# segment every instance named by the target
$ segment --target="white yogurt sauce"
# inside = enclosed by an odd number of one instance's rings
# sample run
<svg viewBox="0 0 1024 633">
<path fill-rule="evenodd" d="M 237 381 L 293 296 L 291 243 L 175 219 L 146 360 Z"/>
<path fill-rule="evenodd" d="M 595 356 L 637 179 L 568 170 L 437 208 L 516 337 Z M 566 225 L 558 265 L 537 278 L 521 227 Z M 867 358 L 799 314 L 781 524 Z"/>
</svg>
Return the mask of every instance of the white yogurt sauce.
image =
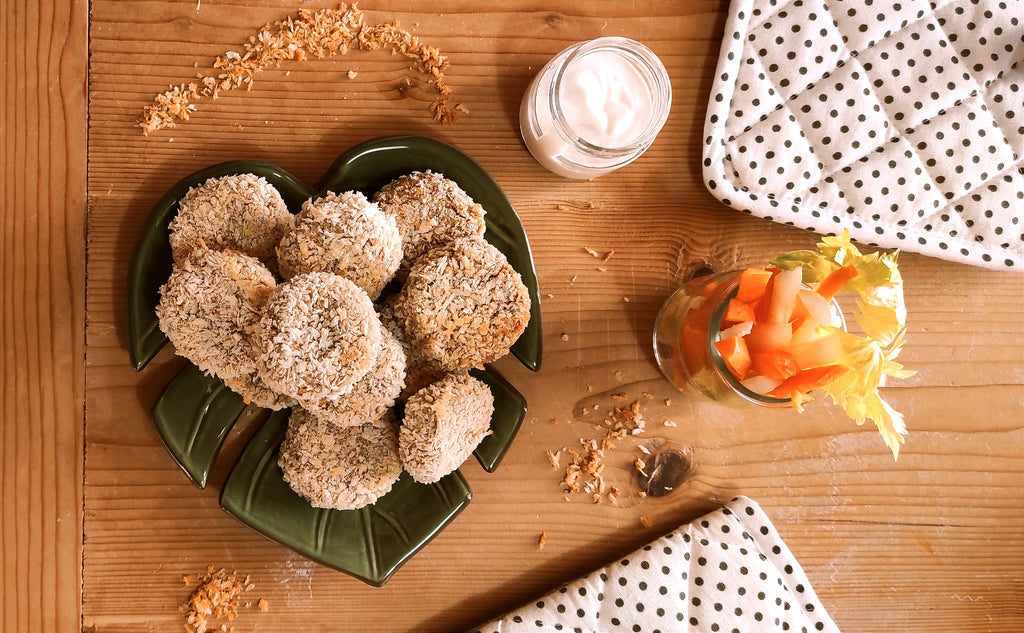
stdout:
<svg viewBox="0 0 1024 633">
<path fill-rule="evenodd" d="M 641 155 L 650 145 L 667 118 L 671 100 L 671 86 L 664 66 L 653 52 L 638 42 L 618 37 L 605 37 L 578 44 L 559 53 L 534 78 L 523 97 L 520 112 L 520 127 L 526 146 L 539 163 L 554 173 L 570 178 L 593 178 L 622 167 Z"/>
<path fill-rule="evenodd" d="M 559 97 L 564 117 L 569 126 L 584 140 L 593 145 L 605 148 L 625 147 L 638 139 L 650 123 L 654 109 L 647 81 L 635 65 L 618 53 L 606 50 L 599 50 L 577 58 L 567 66 L 561 79 Z"/>
</svg>

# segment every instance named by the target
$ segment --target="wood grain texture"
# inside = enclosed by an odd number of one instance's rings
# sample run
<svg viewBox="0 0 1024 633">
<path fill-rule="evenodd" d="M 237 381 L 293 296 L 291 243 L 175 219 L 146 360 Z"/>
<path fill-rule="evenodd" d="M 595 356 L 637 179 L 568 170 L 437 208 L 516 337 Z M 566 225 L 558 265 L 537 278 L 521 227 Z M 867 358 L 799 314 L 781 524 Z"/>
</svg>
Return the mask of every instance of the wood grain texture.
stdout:
<svg viewBox="0 0 1024 633">
<path fill-rule="evenodd" d="M 0 377 L 0 570 L 0 631 L 75 631 L 80 625 L 85 291 L 87 1 L 70 2 L 13 0 L 4 3 L 0 18 L 4 60 L 0 78 L 0 281 L 3 289 L 0 307 L 2 370 Z"/>
<path fill-rule="evenodd" d="M 448 81 L 470 113 L 454 126 L 435 125 L 426 110 L 433 95 L 403 61 L 389 55 L 357 52 L 330 60 L 289 63 L 259 74 L 253 88 L 201 102 L 191 122 L 144 138 L 134 123 L 154 95 L 207 69 L 216 55 L 239 47 L 260 25 L 324 3 L 269 0 L 92 0 L 91 26 L 85 488 L 83 626 L 96 632 L 177 630 L 183 620 L 176 607 L 188 594 L 181 577 L 214 565 L 250 574 L 270 612 L 246 609 L 234 623 L 237 631 L 459 631 L 480 623 L 621 555 L 742 493 L 756 499 L 774 520 L 842 631 L 1024 630 L 1024 423 L 1024 302 L 1019 277 L 908 254 L 901 257 L 911 318 L 904 362 L 919 373 L 885 391 L 907 418 L 912 433 L 897 463 L 872 428 L 858 427 L 823 402 L 804 413 L 738 411 L 686 400 L 659 376 L 650 348 L 651 326 L 662 300 L 697 269 L 759 265 L 777 251 L 813 246 L 816 236 L 725 209 L 704 190 L 699 171 L 703 119 L 728 2 L 447 2 L 434 13 L 428 4 L 389 0 L 360 5 L 370 23 L 400 19 L 402 25 L 450 56 Z M 522 217 L 537 261 L 543 306 L 545 359 L 538 375 L 505 358 L 497 367 L 526 395 L 531 407 L 522 431 L 496 474 L 464 467 L 475 498 L 456 521 L 378 590 L 317 565 L 250 531 L 220 511 L 216 494 L 248 432 L 241 424 L 202 492 L 190 485 L 163 448 L 148 420 L 148 408 L 181 363 L 166 349 L 143 373 L 132 372 L 126 352 L 125 283 L 131 249 L 149 210 L 167 187 L 200 167 L 235 158 L 271 160 L 312 184 L 340 152 L 365 139 L 398 132 L 434 136 L 466 151 L 500 183 Z M 652 149 L 634 165 L 591 182 L 562 180 L 540 169 L 518 137 L 517 114 L 521 92 L 541 65 L 572 41 L 619 34 L 644 41 L 662 58 L 673 80 L 673 114 Z M 545 453 L 597 436 L 618 392 L 641 402 L 649 430 L 639 441 L 686 450 L 693 459 L 693 474 L 676 492 L 661 499 L 639 499 L 631 468 L 638 444 L 626 441 L 609 454 L 608 476 L 626 492 L 619 508 L 564 496 Z M 5 434 L 4 494 L 15 491 Z M 585 249 L 615 254 L 602 263 Z M 549 536 L 543 551 L 536 546 L 542 530 Z"/>
</svg>

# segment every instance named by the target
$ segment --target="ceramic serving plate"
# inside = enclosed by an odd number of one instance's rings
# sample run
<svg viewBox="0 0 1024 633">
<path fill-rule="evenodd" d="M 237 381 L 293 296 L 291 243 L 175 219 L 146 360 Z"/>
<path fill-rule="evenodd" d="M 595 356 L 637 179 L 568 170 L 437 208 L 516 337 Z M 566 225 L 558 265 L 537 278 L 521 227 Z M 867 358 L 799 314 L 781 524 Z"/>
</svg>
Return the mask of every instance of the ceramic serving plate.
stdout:
<svg viewBox="0 0 1024 633">
<path fill-rule="evenodd" d="M 358 190 L 369 196 L 395 177 L 414 171 L 434 170 L 453 180 L 486 209 L 486 239 L 503 252 L 528 287 L 532 303 L 530 323 L 511 351 L 527 368 L 538 370 L 541 362 L 540 300 L 530 246 L 515 209 L 491 177 L 466 155 L 445 143 L 422 136 L 381 137 L 361 144 L 339 156 L 317 187 L 309 187 L 275 164 L 257 161 L 224 162 L 198 171 L 176 183 L 155 205 L 136 245 L 129 272 L 128 304 L 129 352 L 133 367 L 141 372 L 168 340 L 159 329 L 155 312 L 160 288 L 172 271 L 168 225 L 177 212 L 178 201 L 192 187 L 214 177 L 248 172 L 262 177 L 278 189 L 293 214 L 299 210 L 303 201 L 326 191 Z M 471 499 L 471 489 L 458 471 L 431 485 L 418 484 L 404 473 L 389 494 L 364 509 L 349 511 L 315 509 L 290 489 L 277 465 L 277 451 L 287 425 L 288 411 L 272 412 L 245 448 L 226 480 L 219 499 L 223 509 L 255 530 L 320 563 L 352 575 L 372 585 L 381 586 L 406 561 L 454 519 Z M 166 387 L 152 407 L 152 421 L 169 452 L 192 481 L 202 488 L 227 434 L 247 408 L 242 398 L 189 363 Z M 499 374 L 490 367 L 471 372 L 490 387 L 496 403 L 490 433 L 474 453 L 485 471 L 495 471 L 527 414 L 525 398 Z"/>
</svg>

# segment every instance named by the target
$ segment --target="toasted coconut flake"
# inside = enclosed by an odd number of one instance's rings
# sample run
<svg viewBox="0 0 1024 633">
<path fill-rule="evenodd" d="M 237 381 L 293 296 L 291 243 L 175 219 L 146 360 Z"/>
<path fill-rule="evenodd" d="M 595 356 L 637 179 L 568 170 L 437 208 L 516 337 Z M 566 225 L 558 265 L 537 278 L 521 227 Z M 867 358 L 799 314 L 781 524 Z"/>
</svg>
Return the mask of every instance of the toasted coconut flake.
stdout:
<svg viewBox="0 0 1024 633">
<path fill-rule="evenodd" d="M 315 12 L 301 8 L 296 15 L 263 27 L 243 45 L 244 53 L 228 50 L 214 61 L 211 75 L 200 74 L 196 82 L 184 83 L 156 96 L 153 103 L 144 107 L 137 124 L 145 135 L 188 119 L 196 109 L 195 102 L 204 97 L 216 99 L 221 92 L 242 88 L 251 89 L 256 74 L 268 68 L 280 66 L 281 62 L 289 60 L 302 61 L 309 57 L 320 59 L 346 54 L 353 49 L 372 51 L 387 50 L 402 55 L 413 62 L 413 68 L 424 76 L 438 94 L 428 107 L 435 120 L 445 124 L 454 124 L 468 109 L 460 103 L 451 106 L 451 90 L 445 78 L 448 60 L 437 48 L 426 46 L 415 36 L 400 28 L 398 21 L 365 27 L 363 13 L 354 5 L 347 7 L 342 2 L 338 9 L 324 9 Z"/>
<path fill-rule="evenodd" d="M 206 573 L 198 577 L 198 586 L 180 606 L 179 610 L 185 614 L 185 628 L 188 633 L 206 633 L 214 620 L 222 620 L 233 621 L 238 615 L 240 598 L 243 593 L 249 591 L 254 585 L 248 582 L 248 578 L 240 579 L 235 572 L 228 573 L 225 569 L 214 570 L 213 566 L 209 566 Z M 226 630 L 226 624 L 222 624 L 220 630 Z M 190 581 L 191 577 L 185 575 L 185 579 Z"/>
</svg>

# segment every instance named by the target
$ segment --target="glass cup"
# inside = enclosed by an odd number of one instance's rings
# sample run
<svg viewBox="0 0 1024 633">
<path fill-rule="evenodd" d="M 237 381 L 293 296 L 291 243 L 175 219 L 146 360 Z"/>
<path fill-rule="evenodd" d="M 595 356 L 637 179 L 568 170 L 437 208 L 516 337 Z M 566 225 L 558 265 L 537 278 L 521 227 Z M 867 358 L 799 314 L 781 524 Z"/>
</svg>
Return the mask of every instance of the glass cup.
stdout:
<svg viewBox="0 0 1024 633">
<path fill-rule="evenodd" d="M 765 407 L 779 408 L 792 406 L 791 399 L 765 395 L 746 388 L 728 369 L 723 358 L 715 346 L 729 301 L 737 292 L 741 271 L 722 272 L 696 277 L 674 292 L 663 305 L 655 322 L 653 338 L 655 356 L 660 369 L 669 381 L 685 394 L 735 406 L 755 405 Z M 834 322 L 845 328 L 841 312 L 833 299 L 831 303 Z"/>
<path fill-rule="evenodd" d="M 602 37 L 568 47 L 546 64 L 531 82 L 522 99 L 520 111 L 520 129 L 526 146 L 538 162 L 551 172 L 567 178 L 591 179 L 610 172 L 632 162 L 647 150 L 667 120 L 672 98 L 670 79 L 662 62 L 649 48 L 631 39 L 619 37 Z M 615 86 L 629 88 L 604 95 L 610 100 L 602 104 L 598 96 L 604 93 L 593 85 L 587 92 L 572 79 L 589 67 L 595 74 L 615 77 Z M 589 115 L 608 118 L 607 124 L 622 130 L 619 134 L 594 136 L 588 125 L 593 122 Z M 612 72 L 609 63 L 619 71 Z"/>
</svg>

